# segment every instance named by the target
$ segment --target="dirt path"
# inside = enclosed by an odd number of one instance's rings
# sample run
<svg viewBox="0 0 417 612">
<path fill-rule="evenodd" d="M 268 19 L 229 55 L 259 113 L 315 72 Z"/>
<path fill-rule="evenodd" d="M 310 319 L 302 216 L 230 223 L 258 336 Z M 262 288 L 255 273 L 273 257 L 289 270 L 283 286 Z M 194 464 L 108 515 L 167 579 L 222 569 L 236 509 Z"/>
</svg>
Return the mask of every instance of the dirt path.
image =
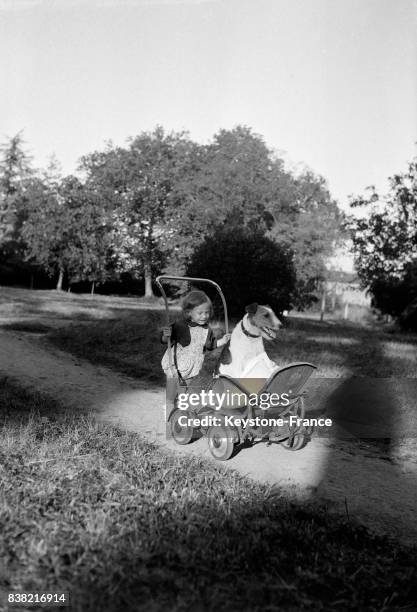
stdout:
<svg viewBox="0 0 417 612">
<path fill-rule="evenodd" d="M 228 462 L 226 466 L 259 481 L 277 485 L 277 494 L 285 496 L 293 495 L 327 500 L 329 509 L 343 512 L 372 529 L 398 539 L 407 544 L 417 544 L 417 464 L 414 460 L 394 462 L 377 458 L 370 448 L 322 438 L 315 438 L 306 448 L 298 452 L 289 452 L 277 445 L 260 444 L 248 449 L 244 449 Z M 162 406 L 164 402 L 164 389 L 141 386 L 139 382 L 102 367 L 98 367 L 62 352 L 48 344 L 46 339 L 40 335 L 6 331 L 0 331 L 0 375 L 6 375 L 18 380 L 21 385 L 29 389 L 36 389 L 58 399 L 66 406 L 81 413 L 91 410 L 101 419 L 107 422 L 116 422 L 131 430 L 137 431 L 175 451 L 201 455 L 210 459 L 206 440 L 202 439 L 186 447 L 179 447 L 171 441 L 167 441 Z"/>
</svg>

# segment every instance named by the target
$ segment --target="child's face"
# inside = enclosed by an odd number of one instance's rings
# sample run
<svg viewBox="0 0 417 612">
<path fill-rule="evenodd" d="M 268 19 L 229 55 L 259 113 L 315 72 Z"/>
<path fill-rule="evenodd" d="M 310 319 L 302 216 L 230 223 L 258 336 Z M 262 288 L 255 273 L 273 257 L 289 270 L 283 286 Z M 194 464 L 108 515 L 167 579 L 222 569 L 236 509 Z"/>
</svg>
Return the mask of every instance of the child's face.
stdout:
<svg viewBox="0 0 417 612">
<path fill-rule="evenodd" d="M 190 320 L 194 323 L 201 325 L 205 325 L 209 321 L 211 308 L 209 303 L 204 303 L 195 307 L 190 311 Z"/>
</svg>

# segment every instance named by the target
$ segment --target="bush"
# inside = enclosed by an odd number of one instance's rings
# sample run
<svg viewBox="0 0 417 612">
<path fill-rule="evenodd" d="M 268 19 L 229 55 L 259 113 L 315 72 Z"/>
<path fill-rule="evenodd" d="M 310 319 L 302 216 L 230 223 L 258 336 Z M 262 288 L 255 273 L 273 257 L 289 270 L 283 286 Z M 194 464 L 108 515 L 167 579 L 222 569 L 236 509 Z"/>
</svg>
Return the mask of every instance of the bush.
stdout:
<svg viewBox="0 0 417 612">
<path fill-rule="evenodd" d="M 379 309 L 383 314 L 389 314 L 397 319 L 402 328 L 417 331 L 417 262 L 412 262 L 406 268 L 405 273 L 402 279 L 393 278 L 391 277 L 381 278 L 373 282 L 371 286 L 371 290 L 373 297 L 373 305 Z"/>
<path fill-rule="evenodd" d="M 240 226 L 231 228 L 219 227 L 195 250 L 187 268 L 187 275 L 195 277 L 205 277 L 217 282 L 221 287 L 225 295 L 230 316 L 241 316 L 245 305 L 255 302 L 262 304 L 268 304 L 278 313 L 290 308 L 296 277 L 291 252 L 277 244 L 258 231 L 254 232 Z M 203 290 L 208 291 L 206 285 Z"/>
</svg>

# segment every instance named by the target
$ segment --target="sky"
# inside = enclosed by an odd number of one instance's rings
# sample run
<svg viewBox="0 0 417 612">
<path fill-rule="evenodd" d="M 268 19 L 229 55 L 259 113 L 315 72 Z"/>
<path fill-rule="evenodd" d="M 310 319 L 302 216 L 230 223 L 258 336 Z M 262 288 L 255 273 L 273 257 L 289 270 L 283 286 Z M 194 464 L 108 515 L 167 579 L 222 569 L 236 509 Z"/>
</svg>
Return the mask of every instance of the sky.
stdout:
<svg viewBox="0 0 417 612">
<path fill-rule="evenodd" d="M 327 180 L 331 193 L 346 210 L 349 194 L 362 194 L 367 186 L 374 185 L 382 192 L 387 189 L 387 177 L 404 170 L 417 151 L 417 2 L 411 0 L 0 0 L 0 64 L 3 86 L 0 101 L 0 143 L 21 130 L 36 167 L 45 167 L 54 152 L 67 174 L 75 171 L 79 156 L 104 148 L 106 140 L 123 146 L 127 138 L 161 125 L 168 131 L 187 131 L 194 140 L 206 144 L 220 128 L 249 125 L 294 170 L 307 166 Z"/>
</svg>

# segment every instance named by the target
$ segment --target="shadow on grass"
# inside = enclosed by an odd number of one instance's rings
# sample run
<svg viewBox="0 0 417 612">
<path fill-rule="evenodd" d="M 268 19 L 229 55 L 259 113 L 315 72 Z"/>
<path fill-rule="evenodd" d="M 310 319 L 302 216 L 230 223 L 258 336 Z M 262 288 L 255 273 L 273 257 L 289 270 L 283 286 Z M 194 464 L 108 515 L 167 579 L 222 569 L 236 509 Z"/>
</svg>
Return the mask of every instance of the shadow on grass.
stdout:
<svg viewBox="0 0 417 612">
<path fill-rule="evenodd" d="M 160 363 L 165 348 L 160 342 L 158 329 L 163 325 L 163 313 L 159 310 L 149 310 L 144 312 L 131 314 L 124 313 L 122 317 L 115 317 L 110 320 L 95 321 L 81 325 L 74 324 L 54 331 L 49 334 L 48 340 L 61 349 L 82 358 L 88 359 L 94 363 L 110 367 L 115 370 L 146 382 L 164 384 L 165 378 Z"/>
<path fill-rule="evenodd" d="M 48 333 L 51 329 L 50 327 L 36 321 L 30 321 L 26 322 L 22 321 L 17 321 L 14 323 L 0 323 L 0 328 L 5 330 L 25 332 L 28 333 Z"/>
<path fill-rule="evenodd" d="M 391 334 L 376 326 L 367 327 L 356 324 L 343 322 L 322 322 L 299 318 L 289 319 L 274 343 L 267 343 L 266 350 L 274 361 L 281 365 L 296 361 L 310 361 L 319 367 L 318 375 L 332 377 L 367 376 L 380 378 L 391 377 L 417 377 L 417 336 L 413 334 Z M 390 359 L 388 356 L 392 350 L 393 344 L 399 354 Z M 404 359 L 397 359 L 402 352 Z"/>
</svg>

